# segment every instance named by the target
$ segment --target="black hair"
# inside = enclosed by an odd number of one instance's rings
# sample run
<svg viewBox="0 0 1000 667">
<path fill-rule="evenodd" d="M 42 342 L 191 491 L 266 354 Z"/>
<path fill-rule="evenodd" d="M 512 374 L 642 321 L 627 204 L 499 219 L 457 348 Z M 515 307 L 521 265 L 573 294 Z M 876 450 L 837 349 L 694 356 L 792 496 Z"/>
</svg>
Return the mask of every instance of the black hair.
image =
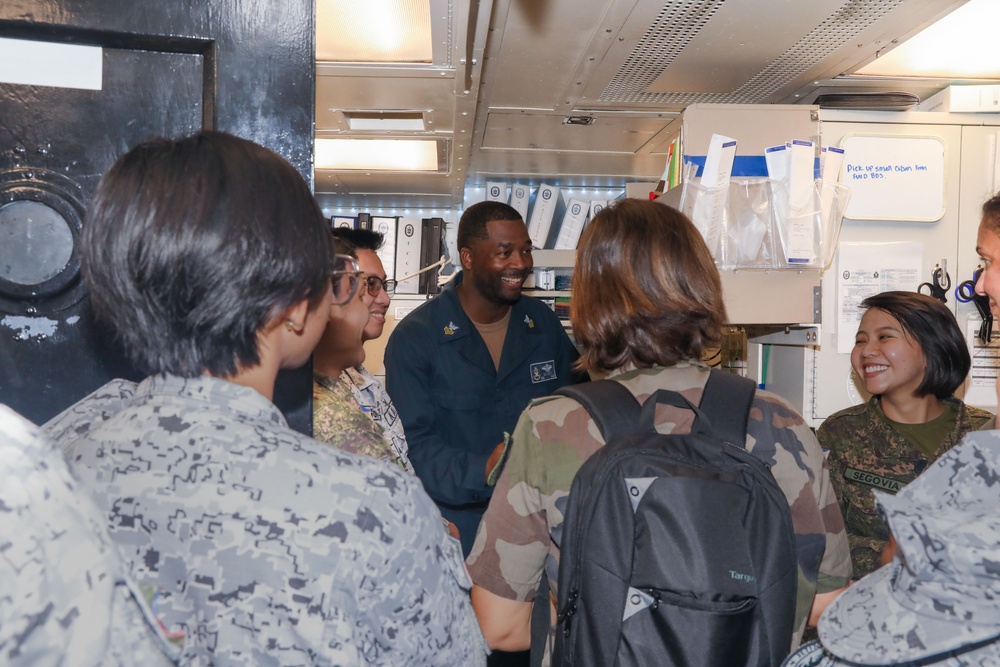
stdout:
<svg viewBox="0 0 1000 667">
<path fill-rule="evenodd" d="M 971 367 L 971 358 L 965 339 L 953 313 L 941 301 L 928 295 L 902 291 L 887 291 L 868 297 L 861 302 L 862 309 L 876 308 L 885 312 L 897 320 L 906 334 L 912 337 L 921 348 L 925 358 L 926 368 L 923 380 L 914 393 L 918 397 L 933 395 L 941 400 L 952 395 L 965 379 Z"/>
<path fill-rule="evenodd" d="M 384 235 L 380 232 L 367 229 L 357 229 L 345 227 L 335 227 L 331 229 L 333 235 L 337 240 L 345 239 L 351 243 L 357 250 L 369 250 L 374 252 L 379 250 L 383 245 L 385 241 Z"/>
<path fill-rule="evenodd" d="M 502 202 L 488 200 L 477 203 L 466 209 L 460 219 L 456 239 L 458 249 L 470 247 L 473 240 L 478 239 L 482 240 L 489 238 L 487 223 L 491 221 L 506 220 L 523 221 L 521 214 L 514 208 Z"/>
<path fill-rule="evenodd" d="M 284 158 L 254 143 L 222 132 L 204 131 L 179 140 L 156 139 L 137 146 L 121 156 L 102 178 L 89 206 L 81 236 L 82 271 L 96 315 L 112 327 L 135 366 L 147 374 L 166 373 L 192 378 L 205 373 L 225 378 L 260 364 L 257 333 L 288 308 L 306 298 L 314 307 L 327 293 L 332 263 L 328 226 L 304 179 Z"/>
</svg>

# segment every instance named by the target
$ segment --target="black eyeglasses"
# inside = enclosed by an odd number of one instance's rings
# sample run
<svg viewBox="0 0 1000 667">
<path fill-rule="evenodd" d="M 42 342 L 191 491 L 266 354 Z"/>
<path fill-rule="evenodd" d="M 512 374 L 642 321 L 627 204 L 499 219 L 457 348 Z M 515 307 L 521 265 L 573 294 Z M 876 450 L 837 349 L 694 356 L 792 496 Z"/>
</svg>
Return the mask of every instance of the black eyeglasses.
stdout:
<svg viewBox="0 0 1000 667">
<path fill-rule="evenodd" d="M 373 297 L 377 297 L 380 291 L 384 289 L 388 296 L 393 296 L 398 281 L 391 279 L 385 280 L 373 275 L 364 278 L 368 294 Z"/>
<path fill-rule="evenodd" d="M 357 293 L 360 277 L 362 273 L 355 259 L 345 255 L 336 254 L 334 260 L 334 269 L 331 274 L 332 292 L 332 305 L 344 305 Z"/>
</svg>

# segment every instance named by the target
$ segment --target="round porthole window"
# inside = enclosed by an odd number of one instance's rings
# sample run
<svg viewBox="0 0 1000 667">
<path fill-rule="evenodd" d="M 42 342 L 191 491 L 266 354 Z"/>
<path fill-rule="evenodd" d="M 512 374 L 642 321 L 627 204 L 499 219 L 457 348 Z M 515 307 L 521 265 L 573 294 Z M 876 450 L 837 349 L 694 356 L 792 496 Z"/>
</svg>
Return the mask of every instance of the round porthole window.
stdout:
<svg viewBox="0 0 1000 667">
<path fill-rule="evenodd" d="M 59 275 L 66 267 L 73 253 L 74 237 L 64 218 L 56 210 L 41 202 L 22 199 L 0 206 L 0 278 L 15 284 L 30 287 L 42 284 Z"/>
<path fill-rule="evenodd" d="M 83 215 L 82 193 L 74 183 L 56 173 L 40 170 L 17 169 L 0 174 L 0 311 L 22 315 L 42 315 L 63 309 L 79 301 L 85 291 L 80 278 L 80 268 L 77 242 Z"/>
</svg>

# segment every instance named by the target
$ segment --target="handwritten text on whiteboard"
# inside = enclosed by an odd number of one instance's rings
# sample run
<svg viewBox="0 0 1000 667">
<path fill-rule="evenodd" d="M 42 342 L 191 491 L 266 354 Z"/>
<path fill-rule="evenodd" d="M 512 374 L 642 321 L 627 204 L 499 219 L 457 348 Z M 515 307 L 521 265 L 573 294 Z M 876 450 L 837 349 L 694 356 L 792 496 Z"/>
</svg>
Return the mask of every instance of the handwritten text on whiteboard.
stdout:
<svg viewBox="0 0 1000 667">
<path fill-rule="evenodd" d="M 939 137 L 926 136 L 878 135 L 853 134 L 845 137 L 841 145 L 845 152 L 841 181 L 851 189 L 851 197 L 845 216 L 854 219 L 926 221 L 938 221 L 945 213 L 945 145 Z"/>
</svg>

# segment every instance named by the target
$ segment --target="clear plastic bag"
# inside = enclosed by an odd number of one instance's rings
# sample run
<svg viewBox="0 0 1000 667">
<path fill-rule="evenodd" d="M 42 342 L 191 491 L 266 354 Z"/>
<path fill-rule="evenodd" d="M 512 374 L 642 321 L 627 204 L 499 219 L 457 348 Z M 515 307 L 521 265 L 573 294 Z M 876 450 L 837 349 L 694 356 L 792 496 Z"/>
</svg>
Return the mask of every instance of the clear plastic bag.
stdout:
<svg viewBox="0 0 1000 667">
<path fill-rule="evenodd" d="M 825 268 L 829 266 L 836 250 L 844 211 L 849 199 L 849 188 L 839 183 L 817 180 L 810 196 L 797 209 L 790 206 L 788 190 L 780 181 L 764 178 L 733 178 L 727 188 L 704 188 L 693 178 L 686 178 L 679 207 L 697 227 L 720 269 L 755 268 Z"/>
<path fill-rule="evenodd" d="M 801 266 L 825 269 L 831 264 L 837 246 L 844 213 L 850 197 L 850 191 L 847 186 L 833 181 L 816 180 L 810 197 L 798 208 L 789 208 L 783 223 L 778 227 L 783 253 L 783 259 L 787 266 Z"/>
</svg>

